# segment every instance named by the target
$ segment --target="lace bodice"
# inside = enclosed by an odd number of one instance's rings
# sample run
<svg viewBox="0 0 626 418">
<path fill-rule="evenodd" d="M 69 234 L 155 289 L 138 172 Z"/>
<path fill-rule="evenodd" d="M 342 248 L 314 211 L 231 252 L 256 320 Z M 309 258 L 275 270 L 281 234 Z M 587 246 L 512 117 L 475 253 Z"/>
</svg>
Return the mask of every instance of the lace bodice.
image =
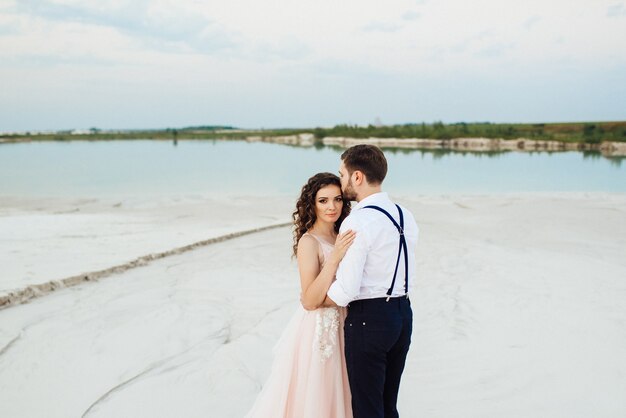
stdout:
<svg viewBox="0 0 626 418">
<path fill-rule="evenodd" d="M 320 356 L 320 361 L 323 362 L 330 358 L 338 342 L 339 320 L 339 310 L 335 307 L 328 307 L 324 308 L 320 308 L 314 311 L 316 316 L 315 337 L 315 343 Z M 334 245 L 308 232 L 304 235 L 310 235 L 318 241 L 321 250 L 320 265 L 322 268 L 334 247 Z"/>
</svg>

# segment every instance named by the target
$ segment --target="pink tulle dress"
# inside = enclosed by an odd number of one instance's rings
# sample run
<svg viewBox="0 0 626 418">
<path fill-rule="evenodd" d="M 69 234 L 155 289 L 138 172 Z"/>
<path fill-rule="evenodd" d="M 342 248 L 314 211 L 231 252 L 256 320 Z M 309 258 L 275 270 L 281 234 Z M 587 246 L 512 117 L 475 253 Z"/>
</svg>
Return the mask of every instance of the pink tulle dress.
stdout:
<svg viewBox="0 0 626 418">
<path fill-rule="evenodd" d="M 269 377 L 258 396 L 251 410 L 244 418 L 352 418 L 351 399 L 344 354 L 344 340 L 343 325 L 346 314 L 345 308 L 322 308 L 312 311 L 306 311 L 300 305 L 274 348 L 274 360 Z M 334 246 L 307 232 L 320 243 L 320 265 L 322 265 Z"/>
</svg>

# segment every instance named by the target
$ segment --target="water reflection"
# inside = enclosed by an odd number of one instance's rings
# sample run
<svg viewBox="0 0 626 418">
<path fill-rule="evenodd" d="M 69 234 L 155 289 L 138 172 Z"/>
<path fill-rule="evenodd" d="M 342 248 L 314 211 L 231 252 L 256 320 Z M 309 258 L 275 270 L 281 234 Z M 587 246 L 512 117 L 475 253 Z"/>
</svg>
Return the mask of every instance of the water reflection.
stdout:
<svg viewBox="0 0 626 418">
<path fill-rule="evenodd" d="M 623 161 L 625 157 L 621 157 L 609 156 L 605 155 L 600 152 L 596 151 L 582 151 L 583 159 L 594 160 L 606 159 L 611 165 L 617 167 L 621 167 Z"/>
<path fill-rule="evenodd" d="M 137 195 L 158 195 L 196 193 L 295 194 L 312 173 L 323 171 L 337 172 L 343 147 L 318 144 L 309 147 L 240 140 L 185 140 L 172 136 L 171 142 L 145 140 L 46 142 L 7 144 L 0 145 L 0 195 L 96 195 L 126 193 Z M 607 157 L 598 152 L 558 151 L 488 151 L 437 149 L 413 149 L 392 147 L 384 149 L 389 161 L 389 172 L 385 187 L 391 192 L 402 194 L 429 193 L 482 193 L 556 191 L 591 191 L 626 192 L 626 167 L 621 165 L 624 158 Z"/>
<path fill-rule="evenodd" d="M 417 153 L 423 156 L 432 156 L 433 159 L 441 159 L 447 156 L 470 156 L 476 158 L 483 158 L 496 159 L 512 153 L 521 153 L 530 156 L 544 156 L 559 155 L 565 153 L 581 153 L 584 159 L 606 159 L 613 165 L 620 167 L 623 161 L 626 157 L 618 156 L 610 156 L 602 154 L 600 151 L 570 151 L 541 150 L 525 151 L 503 150 L 491 150 L 487 151 L 467 150 L 443 149 L 414 149 L 402 147 L 381 147 L 387 153 L 408 155 Z M 338 146 L 327 146 L 337 150 L 343 150 L 343 148 Z"/>
<path fill-rule="evenodd" d="M 621 167 L 624 159 L 624 157 L 605 157 L 610 163 L 612 166 L 617 167 Z"/>
</svg>

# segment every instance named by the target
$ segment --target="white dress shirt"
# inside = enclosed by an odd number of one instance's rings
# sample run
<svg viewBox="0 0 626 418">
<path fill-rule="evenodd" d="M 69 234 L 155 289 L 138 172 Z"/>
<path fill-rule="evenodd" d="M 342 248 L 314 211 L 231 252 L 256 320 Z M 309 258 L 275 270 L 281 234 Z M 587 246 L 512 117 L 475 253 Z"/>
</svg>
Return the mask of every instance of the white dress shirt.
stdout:
<svg viewBox="0 0 626 418">
<path fill-rule="evenodd" d="M 350 214 L 343 222 L 340 228 L 340 233 L 350 229 L 356 231 L 356 237 L 339 266 L 336 276 L 336 280 L 329 289 L 328 295 L 338 306 L 346 306 L 353 300 L 369 299 L 387 297 L 386 293 L 391 286 L 399 248 L 399 236 L 398 231 L 389 218 L 377 210 L 363 207 L 370 205 L 378 206 L 385 210 L 400 224 L 398 209 L 385 192 L 380 192 L 367 197 L 354 206 Z M 404 232 L 407 243 L 409 272 L 408 277 L 410 291 L 416 275 L 415 251 L 418 238 L 418 228 L 413 216 L 408 210 L 401 206 L 404 217 Z M 395 283 L 391 297 L 405 296 L 405 265 L 403 252 L 401 256 Z"/>
</svg>

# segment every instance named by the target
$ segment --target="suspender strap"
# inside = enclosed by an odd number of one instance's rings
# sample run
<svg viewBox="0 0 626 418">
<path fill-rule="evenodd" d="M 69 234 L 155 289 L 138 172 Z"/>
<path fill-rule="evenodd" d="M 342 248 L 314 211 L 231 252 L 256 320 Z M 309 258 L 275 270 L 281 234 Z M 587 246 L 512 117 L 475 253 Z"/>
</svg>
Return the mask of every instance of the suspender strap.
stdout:
<svg viewBox="0 0 626 418">
<path fill-rule="evenodd" d="M 385 210 L 378 206 L 372 205 L 365 206 L 364 208 L 368 208 L 377 210 L 386 215 L 397 229 L 399 233 L 399 247 L 397 259 L 391 286 L 387 292 L 387 302 L 391 296 L 394 287 L 401 255 L 404 250 L 405 272 L 405 281 L 404 286 L 406 295 L 408 295 L 408 255 L 406 239 L 404 233 L 404 220 L 403 213 L 399 206 L 396 204 L 399 214 L 400 224 Z"/>
</svg>

